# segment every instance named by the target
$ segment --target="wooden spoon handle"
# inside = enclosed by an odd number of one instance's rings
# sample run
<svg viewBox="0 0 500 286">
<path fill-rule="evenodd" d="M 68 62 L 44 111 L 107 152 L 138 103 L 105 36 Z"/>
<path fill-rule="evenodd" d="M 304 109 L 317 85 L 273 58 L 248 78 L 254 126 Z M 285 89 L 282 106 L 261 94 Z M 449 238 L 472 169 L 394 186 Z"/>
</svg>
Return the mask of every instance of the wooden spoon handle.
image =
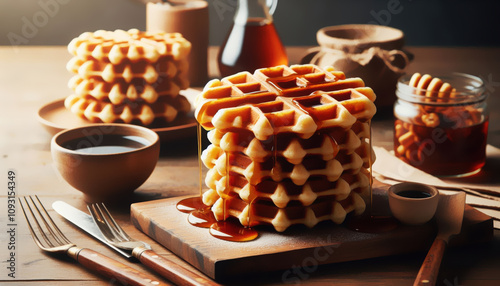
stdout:
<svg viewBox="0 0 500 286">
<path fill-rule="evenodd" d="M 425 258 L 424 262 L 421 267 L 414 283 L 414 286 L 421 285 L 435 285 L 439 271 L 440 266 L 442 259 L 447 243 L 442 239 L 436 238 L 431 247 L 428 253 Z"/>
<path fill-rule="evenodd" d="M 185 268 L 180 266 L 173 261 L 170 260 L 163 257 L 151 250 L 145 250 L 139 253 L 137 258 L 139 259 L 141 263 L 155 271 L 172 282 L 178 285 L 202 286 L 203 285 L 220 285 L 206 277 L 201 276 Z"/>
<path fill-rule="evenodd" d="M 122 263 L 92 250 L 84 248 L 79 248 L 73 247 L 68 251 L 68 255 L 78 261 L 83 266 L 100 274 L 124 285 L 152 286 L 165 285 L 172 285 L 158 280 L 152 276 L 151 276 L 146 273 L 141 272 Z"/>
</svg>

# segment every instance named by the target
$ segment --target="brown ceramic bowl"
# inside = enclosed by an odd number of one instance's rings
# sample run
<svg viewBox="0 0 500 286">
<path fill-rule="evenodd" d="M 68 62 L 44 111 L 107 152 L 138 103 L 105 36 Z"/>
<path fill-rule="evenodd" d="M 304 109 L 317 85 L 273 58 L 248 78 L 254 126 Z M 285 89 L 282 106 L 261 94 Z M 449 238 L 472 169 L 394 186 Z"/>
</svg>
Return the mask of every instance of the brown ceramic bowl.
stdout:
<svg viewBox="0 0 500 286">
<path fill-rule="evenodd" d="M 148 128 L 127 124 L 97 124 L 88 126 L 65 130 L 58 133 L 51 140 L 51 153 L 56 166 L 63 178 L 72 186 L 84 194 L 84 200 L 89 202 L 106 201 L 130 194 L 146 181 L 154 169 L 158 160 L 160 147 L 158 134 Z"/>
<path fill-rule="evenodd" d="M 424 224 L 432 219 L 436 211 L 439 200 L 439 192 L 435 187 L 417 183 L 409 182 L 404 182 L 391 186 L 388 191 L 390 209 L 395 218 L 405 224 L 416 225 Z"/>
</svg>

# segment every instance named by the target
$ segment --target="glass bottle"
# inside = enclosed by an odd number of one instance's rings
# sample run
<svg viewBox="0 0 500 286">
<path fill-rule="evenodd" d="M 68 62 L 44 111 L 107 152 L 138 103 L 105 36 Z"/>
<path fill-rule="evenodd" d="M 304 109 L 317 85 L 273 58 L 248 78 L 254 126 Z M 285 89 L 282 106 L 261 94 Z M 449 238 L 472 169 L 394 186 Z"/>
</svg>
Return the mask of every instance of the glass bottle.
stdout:
<svg viewBox="0 0 500 286">
<path fill-rule="evenodd" d="M 444 177 L 460 177 L 474 174 L 480 171 L 485 164 L 488 127 L 489 119 L 484 82 L 480 78 L 459 72 L 438 77 L 444 82 L 448 82 L 455 89 L 447 97 L 445 92 L 421 89 L 410 86 L 408 76 L 402 77 L 397 84 L 396 94 L 398 98 L 394 106 L 395 123 L 394 130 L 394 149 L 397 157 L 415 167 L 435 176 Z"/>
<path fill-rule="evenodd" d="M 242 71 L 246 71 L 253 72 L 255 69 L 280 65 L 288 65 L 288 60 L 285 49 L 275 28 L 272 16 L 277 4 L 277 0 L 239 0 L 232 27 L 225 41 L 222 45 L 219 52 L 218 59 L 219 71 L 223 77 Z"/>
</svg>

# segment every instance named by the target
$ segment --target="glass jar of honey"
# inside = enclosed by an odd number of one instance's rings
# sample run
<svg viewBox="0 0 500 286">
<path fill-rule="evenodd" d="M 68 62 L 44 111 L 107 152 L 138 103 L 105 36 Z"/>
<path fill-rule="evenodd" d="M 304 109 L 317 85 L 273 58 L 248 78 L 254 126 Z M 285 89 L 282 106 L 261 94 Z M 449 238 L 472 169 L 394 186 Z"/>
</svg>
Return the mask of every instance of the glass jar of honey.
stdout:
<svg viewBox="0 0 500 286">
<path fill-rule="evenodd" d="M 489 119 L 484 82 L 478 77 L 461 73 L 454 73 L 449 75 L 434 77 L 427 75 L 414 74 L 413 76 L 404 76 L 398 80 L 396 92 L 397 100 L 394 106 L 395 123 L 394 128 L 394 151 L 397 157 L 415 167 L 430 174 L 441 177 L 461 177 L 478 173 L 485 164 L 488 127 Z"/>
</svg>

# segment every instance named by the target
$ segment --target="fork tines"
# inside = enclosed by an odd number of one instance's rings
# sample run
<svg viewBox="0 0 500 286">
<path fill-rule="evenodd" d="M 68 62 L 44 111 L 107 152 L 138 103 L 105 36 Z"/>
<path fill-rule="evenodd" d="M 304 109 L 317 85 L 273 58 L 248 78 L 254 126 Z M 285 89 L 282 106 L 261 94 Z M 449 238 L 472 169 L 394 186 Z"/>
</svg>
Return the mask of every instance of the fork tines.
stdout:
<svg viewBox="0 0 500 286">
<path fill-rule="evenodd" d="M 43 249 L 53 248 L 58 246 L 70 244 L 71 243 L 56 225 L 36 194 L 34 197 L 30 195 L 26 197 L 18 198 L 24 215 L 33 238 L 39 247 Z"/>
<path fill-rule="evenodd" d="M 111 232 L 114 237 L 119 241 L 127 241 L 131 239 L 128 235 L 119 225 L 114 219 L 104 204 L 105 203 L 91 203 L 93 204 L 88 204 L 88 208 L 95 219 L 102 223 L 107 225 L 109 228 L 108 232 Z M 110 234 L 108 233 L 101 228 L 101 230 L 106 237 Z"/>
</svg>

